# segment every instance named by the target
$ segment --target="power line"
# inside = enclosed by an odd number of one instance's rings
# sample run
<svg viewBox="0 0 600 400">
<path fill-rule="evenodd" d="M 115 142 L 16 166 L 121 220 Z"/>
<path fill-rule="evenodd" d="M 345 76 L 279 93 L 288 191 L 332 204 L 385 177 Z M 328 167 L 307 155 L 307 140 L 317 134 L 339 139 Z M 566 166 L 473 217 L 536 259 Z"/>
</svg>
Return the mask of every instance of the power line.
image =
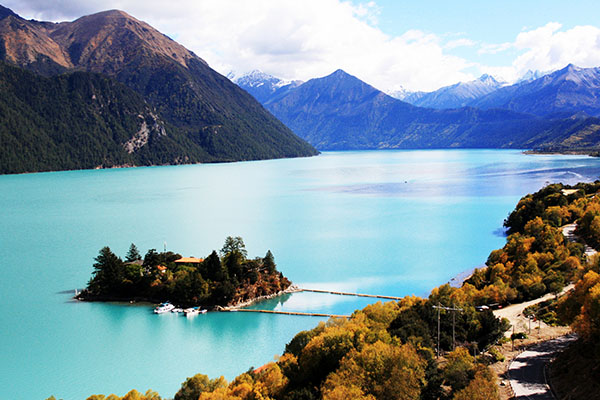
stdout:
<svg viewBox="0 0 600 400">
<path fill-rule="evenodd" d="M 438 305 L 431 306 L 438 311 L 437 320 L 438 329 L 437 342 L 437 353 L 436 357 L 439 358 L 440 352 L 440 314 L 441 310 L 454 311 L 463 311 L 463 308 L 458 308 L 442 306 L 439 302 Z M 453 326 L 452 330 L 453 344 L 453 351 L 455 347 L 455 313 L 453 312 Z"/>
</svg>

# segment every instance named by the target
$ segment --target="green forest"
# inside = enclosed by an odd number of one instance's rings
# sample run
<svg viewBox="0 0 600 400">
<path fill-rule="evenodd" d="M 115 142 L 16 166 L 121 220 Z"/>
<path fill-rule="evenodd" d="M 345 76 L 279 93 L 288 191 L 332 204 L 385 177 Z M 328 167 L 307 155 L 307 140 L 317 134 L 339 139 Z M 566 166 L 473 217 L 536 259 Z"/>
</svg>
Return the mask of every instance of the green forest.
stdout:
<svg viewBox="0 0 600 400">
<path fill-rule="evenodd" d="M 161 117 L 166 111 L 152 106 L 141 94 L 111 78 L 98 74 L 80 71 L 51 77 L 44 77 L 0 61 L 0 174 L 98 168 L 215 162 L 306 156 L 318 154 L 313 148 L 285 128 L 285 135 L 279 135 L 278 127 L 268 125 L 271 121 L 252 121 L 253 115 L 250 111 L 242 117 L 249 118 L 245 127 L 232 127 L 228 135 L 216 134 L 217 128 L 192 130 L 189 126 L 178 126 Z M 127 144 L 137 135 L 141 135 L 138 146 L 127 148 Z"/>
<path fill-rule="evenodd" d="M 211 379 L 202 373 L 188 378 L 175 396 L 175 400 L 325 399 L 329 400 L 420 399 L 488 400 L 499 399 L 497 377 L 488 366 L 503 359 L 495 345 L 503 342 L 509 322 L 497 320 L 489 309 L 477 313 L 475 306 L 492 303 L 509 304 L 538 297 L 545 293 L 558 293 L 568 283 L 574 283 L 574 290 L 554 302 L 549 312 L 558 323 L 569 324 L 578 335 L 577 352 L 568 362 L 586 367 L 586 374 L 569 374 L 570 383 L 585 378 L 574 385 L 598 394 L 598 381 L 600 346 L 596 339 L 600 336 L 600 256 L 588 258 L 584 255 L 584 242 L 597 248 L 600 241 L 600 182 L 570 186 L 559 184 L 546 186 L 538 192 L 524 197 L 505 221 L 508 236 L 504 247 L 491 253 L 484 268 L 477 270 L 459 289 L 446 284 L 432 290 L 428 298 L 408 296 L 399 301 L 379 302 L 358 310 L 348 319 L 330 319 L 311 330 L 298 333 L 287 345 L 277 361 L 249 370 L 228 383 L 223 377 Z M 122 397 L 95 395 L 88 400 L 161 399 L 152 391 L 142 394 L 134 390 Z M 576 223 L 581 243 L 566 241 L 560 228 L 567 223 Z M 440 358 L 436 358 L 438 310 L 440 314 Z M 461 312 L 435 309 L 434 306 L 460 308 Z M 454 339 L 452 334 L 453 318 L 455 322 Z"/>
<path fill-rule="evenodd" d="M 93 274 L 86 288 L 78 295 L 78 299 L 92 301 L 105 301 L 109 300 L 162 302 L 168 300 L 182 307 L 197 306 L 211 307 L 232 305 L 245 301 L 277 293 L 288 288 L 292 283 L 277 270 L 273 254 L 269 250 L 263 258 L 248 259 L 244 243 L 242 237 L 227 237 L 219 254 L 215 251 L 203 259 L 182 259 L 181 255 L 170 251 L 160 252 L 150 248 L 143 258 L 135 245 L 132 243 L 124 260 L 113 253 L 109 247 L 103 247 L 95 259 Z"/>
</svg>

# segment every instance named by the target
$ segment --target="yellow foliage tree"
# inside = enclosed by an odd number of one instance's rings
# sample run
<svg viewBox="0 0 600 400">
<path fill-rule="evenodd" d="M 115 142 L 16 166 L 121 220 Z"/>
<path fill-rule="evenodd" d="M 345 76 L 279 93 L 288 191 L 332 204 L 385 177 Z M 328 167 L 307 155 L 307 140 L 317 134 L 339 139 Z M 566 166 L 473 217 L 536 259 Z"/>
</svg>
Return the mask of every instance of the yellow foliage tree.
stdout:
<svg viewBox="0 0 600 400">
<path fill-rule="evenodd" d="M 482 368 L 476 372 L 474 379 L 463 389 L 459 391 L 454 395 L 453 400 L 495 400 L 499 399 L 498 387 L 495 382 L 495 378 L 492 372 L 487 368 Z"/>
<path fill-rule="evenodd" d="M 338 398 L 343 393 L 353 392 L 365 399 L 370 395 L 377 399 L 388 400 L 406 400 L 418 398 L 424 383 L 426 362 L 419 356 L 414 348 L 408 344 L 398 346 L 378 341 L 372 344 L 365 345 L 361 351 L 353 350 L 343 359 L 338 370 L 329 375 L 322 389 L 325 398 L 332 399 Z"/>
</svg>

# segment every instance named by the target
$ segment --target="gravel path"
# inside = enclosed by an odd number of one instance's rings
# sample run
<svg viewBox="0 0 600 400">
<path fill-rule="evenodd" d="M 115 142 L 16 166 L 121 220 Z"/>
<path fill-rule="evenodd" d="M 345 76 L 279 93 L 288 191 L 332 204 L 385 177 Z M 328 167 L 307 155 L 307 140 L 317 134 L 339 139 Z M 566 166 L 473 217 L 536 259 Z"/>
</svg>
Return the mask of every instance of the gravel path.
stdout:
<svg viewBox="0 0 600 400">
<path fill-rule="evenodd" d="M 529 328 L 529 321 L 523 314 L 524 309 L 530 306 L 544 301 L 550 299 L 556 295 L 549 293 L 537 299 L 504 307 L 493 311 L 494 315 L 499 318 L 507 318 L 511 324 L 515 328 L 515 332 L 527 332 Z M 532 330 L 540 324 L 541 328 L 544 329 L 548 326 L 542 322 L 536 322 L 531 323 Z M 566 286 L 559 295 L 560 296 L 572 289 L 575 285 L 571 284 Z M 508 337 L 513 333 L 511 329 L 504 334 Z"/>
</svg>

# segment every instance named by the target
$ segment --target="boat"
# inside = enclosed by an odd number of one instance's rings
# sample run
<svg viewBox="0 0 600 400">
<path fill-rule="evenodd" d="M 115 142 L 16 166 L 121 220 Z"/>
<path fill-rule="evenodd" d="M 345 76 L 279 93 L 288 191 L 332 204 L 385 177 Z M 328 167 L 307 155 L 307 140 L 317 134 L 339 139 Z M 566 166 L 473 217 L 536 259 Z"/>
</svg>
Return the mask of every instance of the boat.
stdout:
<svg viewBox="0 0 600 400">
<path fill-rule="evenodd" d="M 197 315 L 201 312 L 198 307 L 192 307 L 188 308 L 183 311 L 186 317 L 196 316 Z"/>
<path fill-rule="evenodd" d="M 207 309 L 202 309 L 201 311 L 200 309 L 200 314 L 206 314 L 207 313 Z"/>
<path fill-rule="evenodd" d="M 175 307 L 174 305 L 168 302 L 164 302 L 166 303 L 162 303 L 154 309 L 154 313 L 158 314 L 162 313 L 166 313 L 174 309 Z"/>
<path fill-rule="evenodd" d="M 173 313 L 182 313 L 185 311 L 181 308 L 174 308 L 170 311 Z"/>
</svg>

